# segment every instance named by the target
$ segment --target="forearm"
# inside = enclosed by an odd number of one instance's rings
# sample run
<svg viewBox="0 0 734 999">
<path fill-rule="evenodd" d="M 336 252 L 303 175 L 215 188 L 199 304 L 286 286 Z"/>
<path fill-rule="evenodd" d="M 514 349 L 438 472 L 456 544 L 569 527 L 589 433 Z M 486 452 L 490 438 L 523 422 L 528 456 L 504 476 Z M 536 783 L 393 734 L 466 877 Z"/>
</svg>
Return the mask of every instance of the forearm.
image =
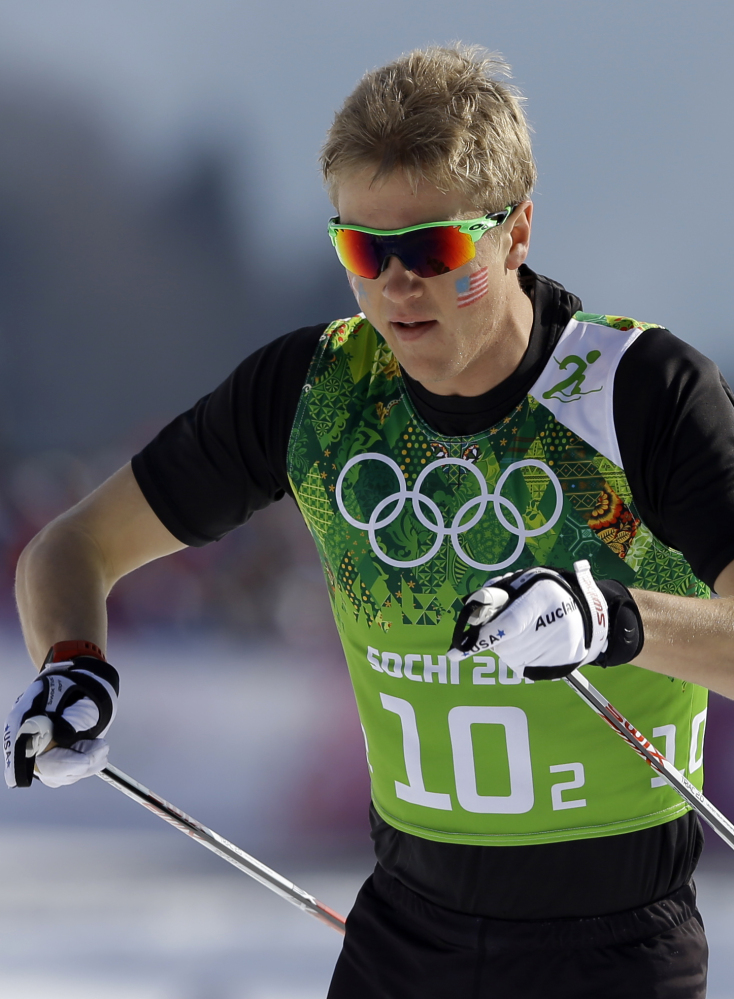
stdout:
<svg viewBox="0 0 734 999">
<path fill-rule="evenodd" d="M 33 662 L 40 667 L 50 647 L 57 642 L 67 640 L 88 640 L 105 650 L 107 633 L 106 597 L 110 587 L 101 551 L 92 537 L 82 528 L 71 523 L 56 522 L 37 535 L 25 549 L 18 563 L 16 582 L 16 597 L 24 637 Z"/>
<path fill-rule="evenodd" d="M 633 589 L 633 595 L 642 615 L 645 635 L 645 643 L 642 652 L 634 661 L 637 666 L 699 684 L 734 700 L 734 597 L 708 600 L 675 596 Z"/>
<path fill-rule="evenodd" d="M 88 640 L 105 650 L 107 625 L 105 601 L 109 592 L 119 578 L 148 562 L 186 547 L 167 531 L 146 502 L 128 463 L 83 501 L 53 522 L 31 541 L 23 553 L 18 565 L 16 595 L 23 631 L 32 660 L 40 667 L 52 643 L 68 640 Z"/>
</svg>

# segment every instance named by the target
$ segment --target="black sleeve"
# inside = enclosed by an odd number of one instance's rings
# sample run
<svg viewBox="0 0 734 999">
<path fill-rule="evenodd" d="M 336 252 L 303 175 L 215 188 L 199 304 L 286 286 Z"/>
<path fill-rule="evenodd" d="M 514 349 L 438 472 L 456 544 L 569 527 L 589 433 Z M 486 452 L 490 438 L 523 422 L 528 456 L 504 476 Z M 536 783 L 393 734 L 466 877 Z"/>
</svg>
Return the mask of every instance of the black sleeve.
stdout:
<svg viewBox="0 0 734 999">
<path fill-rule="evenodd" d="M 247 357 L 220 386 L 166 426 L 132 461 L 132 468 L 142 492 L 159 519 L 172 534 L 188 546 L 201 546 L 216 540 L 243 523 L 256 511 L 290 493 L 286 464 L 288 440 L 311 359 L 325 324 L 300 329 L 276 340 Z"/>
<path fill-rule="evenodd" d="M 643 333 L 626 352 L 618 368 L 614 388 L 614 418 L 624 466 L 640 517 L 659 540 L 682 552 L 698 577 L 712 587 L 721 570 L 734 559 L 734 396 L 714 363 L 665 329 L 651 329 Z"/>
</svg>

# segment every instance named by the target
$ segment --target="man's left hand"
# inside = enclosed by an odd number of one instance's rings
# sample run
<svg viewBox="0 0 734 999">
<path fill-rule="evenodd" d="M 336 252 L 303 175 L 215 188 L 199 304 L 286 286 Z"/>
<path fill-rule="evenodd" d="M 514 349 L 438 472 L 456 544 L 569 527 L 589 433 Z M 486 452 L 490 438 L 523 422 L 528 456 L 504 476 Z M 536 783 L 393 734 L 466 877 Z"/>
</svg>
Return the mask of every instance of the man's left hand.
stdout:
<svg viewBox="0 0 734 999">
<path fill-rule="evenodd" d="M 632 595 L 624 585 L 614 580 L 594 581 L 588 561 L 575 562 L 573 572 L 542 567 L 524 570 L 491 579 L 479 590 L 467 597 L 453 636 L 452 647 L 465 655 L 494 650 L 510 668 L 529 679 L 554 679 L 565 676 L 581 665 L 594 664 L 606 667 L 628 662 L 641 652 L 644 639 L 642 620 Z"/>
</svg>

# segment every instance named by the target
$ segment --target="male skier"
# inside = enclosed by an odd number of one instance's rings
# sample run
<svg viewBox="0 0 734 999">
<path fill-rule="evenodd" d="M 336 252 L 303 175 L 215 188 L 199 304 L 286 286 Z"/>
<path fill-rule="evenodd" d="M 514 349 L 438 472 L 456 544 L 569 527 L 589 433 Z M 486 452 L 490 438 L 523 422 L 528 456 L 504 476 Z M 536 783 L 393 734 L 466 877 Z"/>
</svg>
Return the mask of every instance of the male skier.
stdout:
<svg viewBox="0 0 734 999">
<path fill-rule="evenodd" d="M 43 671 L 17 703 L 4 730 L 8 785 L 28 786 L 33 774 L 54 787 L 100 770 L 117 695 L 117 674 L 106 661 L 105 597 L 118 578 L 152 558 L 216 540 L 286 492 L 296 500 L 319 549 L 364 728 L 373 789 L 371 817 L 378 864 L 355 901 L 329 999 L 453 999 L 460 996 L 692 998 L 705 996 L 707 947 L 691 881 L 703 840 L 697 817 L 558 678 L 578 666 L 700 786 L 706 687 L 734 697 L 734 406 L 714 364 L 658 326 L 625 317 L 585 313 L 577 297 L 527 267 L 535 170 L 518 96 L 492 76 L 502 65 L 460 48 L 417 51 L 365 76 L 334 119 L 321 159 L 337 215 L 328 230 L 361 309 L 354 318 L 304 328 L 278 338 L 245 360 L 222 385 L 165 428 L 132 462 L 32 540 L 18 566 L 18 603 L 30 654 Z M 635 239 L 653 224 L 642 201 L 624 222 Z"/>
</svg>

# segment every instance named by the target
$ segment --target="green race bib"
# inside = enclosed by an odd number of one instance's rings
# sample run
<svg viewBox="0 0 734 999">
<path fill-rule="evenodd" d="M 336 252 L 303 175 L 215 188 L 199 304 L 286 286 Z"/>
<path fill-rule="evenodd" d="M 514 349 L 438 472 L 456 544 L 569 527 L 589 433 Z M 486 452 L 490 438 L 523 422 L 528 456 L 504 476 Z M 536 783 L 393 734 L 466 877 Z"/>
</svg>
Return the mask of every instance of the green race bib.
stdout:
<svg viewBox="0 0 734 999">
<path fill-rule="evenodd" d="M 309 371 L 290 440 L 287 462 L 295 496 L 320 553 L 363 724 L 375 806 L 386 822 L 411 834 L 453 843 L 515 845 L 600 836 L 637 830 L 677 818 L 689 808 L 561 681 L 533 683 L 516 675 L 492 653 L 456 662 L 446 656 L 461 599 L 492 576 L 540 564 L 570 569 L 575 560 L 587 558 L 597 578 L 615 578 L 629 586 L 693 596 L 709 595 L 680 554 L 660 544 L 636 514 L 618 450 L 612 416 L 611 391 L 615 369 L 624 351 L 647 327 L 627 319 L 576 314 L 532 392 L 500 423 L 471 438 L 445 438 L 428 427 L 412 409 L 396 360 L 378 333 L 361 316 L 332 324 L 323 335 Z M 695 784 L 702 786 L 702 747 L 707 695 L 704 689 L 629 665 L 607 670 L 585 666 L 584 672 Z"/>
</svg>

